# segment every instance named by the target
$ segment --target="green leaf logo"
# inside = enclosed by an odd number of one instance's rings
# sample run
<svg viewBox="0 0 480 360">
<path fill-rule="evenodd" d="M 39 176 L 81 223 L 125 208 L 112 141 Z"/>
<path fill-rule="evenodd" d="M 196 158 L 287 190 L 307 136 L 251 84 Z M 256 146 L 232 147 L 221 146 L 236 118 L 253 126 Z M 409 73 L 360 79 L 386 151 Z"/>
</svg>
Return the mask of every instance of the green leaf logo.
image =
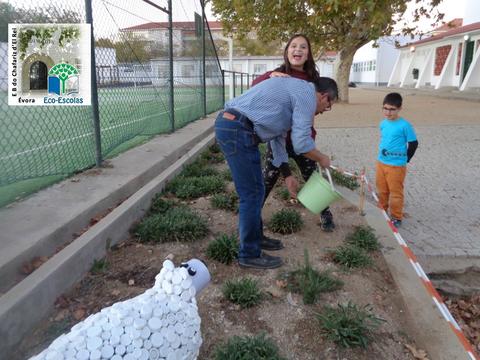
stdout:
<svg viewBox="0 0 480 360">
<path fill-rule="evenodd" d="M 50 75 L 55 75 L 60 79 L 62 87 L 62 91 L 61 89 L 62 95 L 65 91 L 65 83 L 67 79 L 71 76 L 76 75 L 78 75 L 78 70 L 73 66 L 69 64 L 65 63 L 60 63 L 55 65 L 50 69 L 49 74 Z"/>
</svg>

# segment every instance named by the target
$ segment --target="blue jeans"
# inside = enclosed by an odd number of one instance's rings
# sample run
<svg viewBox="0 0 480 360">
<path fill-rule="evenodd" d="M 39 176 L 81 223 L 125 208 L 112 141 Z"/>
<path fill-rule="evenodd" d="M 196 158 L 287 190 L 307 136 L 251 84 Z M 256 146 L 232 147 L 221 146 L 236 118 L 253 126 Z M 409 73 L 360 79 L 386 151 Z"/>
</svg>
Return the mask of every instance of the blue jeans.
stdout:
<svg viewBox="0 0 480 360">
<path fill-rule="evenodd" d="M 233 120 L 229 120 L 223 117 L 223 110 L 217 117 L 215 124 L 215 132 L 217 141 L 228 163 L 239 199 L 239 235 L 240 241 L 239 258 L 250 258 L 259 257 L 261 253 L 260 244 L 262 236 L 261 229 L 261 213 L 263 202 L 265 189 L 262 174 L 260 153 L 258 147 L 258 139 L 254 134 L 253 129 L 246 125 L 247 118 L 242 115 L 236 114 L 238 116 Z"/>
</svg>

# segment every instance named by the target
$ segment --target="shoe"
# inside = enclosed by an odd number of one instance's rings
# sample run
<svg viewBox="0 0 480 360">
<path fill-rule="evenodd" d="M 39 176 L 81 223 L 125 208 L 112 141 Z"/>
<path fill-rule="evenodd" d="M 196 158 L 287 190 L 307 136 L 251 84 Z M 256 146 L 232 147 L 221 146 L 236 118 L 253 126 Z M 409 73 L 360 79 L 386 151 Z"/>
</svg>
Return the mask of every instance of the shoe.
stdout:
<svg viewBox="0 0 480 360">
<path fill-rule="evenodd" d="M 268 250 L 273 251 L 283 249 L 284 247 L 283 243 L 279 240 L 271 238 L 268 237 L 264 235 L 262 240 L 260 246 L 262 250 Z"/>
<path fill-rule="evenodd" d="M 277 268 L 283 265 L 283 261 L 280 257 L 272 256 L 262 252 L 260 256 L 256 258 L 241 258 L 237 261 L 241 267 L 249 268 L 264 269 L 272 269 Z"/>
<path fill-rule="evenodd" d="M 335 225 L 333 221 L 333 216 L 329 209 L 325 209 L 321 214 L 321 229 L 326 232 L 332 232 L 335 227 Z"/>
<path fill-rule="evenodd" d="M 391 222 L 393 223 L 391 224 L 397 228 L 401 227 L 402 221 L 403 220 L 392 218 Z"/>
</svg>

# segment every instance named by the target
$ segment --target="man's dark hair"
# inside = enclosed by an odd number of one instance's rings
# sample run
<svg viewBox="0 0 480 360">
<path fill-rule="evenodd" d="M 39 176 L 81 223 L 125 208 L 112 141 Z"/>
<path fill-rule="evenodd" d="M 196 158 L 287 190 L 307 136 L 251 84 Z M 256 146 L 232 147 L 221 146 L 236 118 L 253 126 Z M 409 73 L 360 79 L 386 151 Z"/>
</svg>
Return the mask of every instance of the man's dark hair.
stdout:
<svg viewBox="0 0 480 360">
<path fill-rule="evenodd" d="M 383 101 L 383 105 L 387 104 L 390 105 L 400 108 L 402 105 L 402 100 L 403 102 L 402 96 L 398 93 L 394 92 L 386 95 Z"/>
<path fill-rule="evenodd" d="M 334 101 L 338 99 L 338 87 L 336 81 L 328 77 L 318 77 L 320 78 L 314 80 L 313 82 L 315 86 L 316 92 L 324 93 L 328 93 L 331 101 Z"/>
</svg>

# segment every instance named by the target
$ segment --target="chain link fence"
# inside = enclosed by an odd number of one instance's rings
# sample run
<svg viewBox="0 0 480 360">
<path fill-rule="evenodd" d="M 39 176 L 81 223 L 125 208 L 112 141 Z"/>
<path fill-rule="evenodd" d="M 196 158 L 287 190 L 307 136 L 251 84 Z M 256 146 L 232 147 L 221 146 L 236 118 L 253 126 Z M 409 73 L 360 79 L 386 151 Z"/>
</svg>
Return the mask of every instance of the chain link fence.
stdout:
<svg viewBox="0 0 480 360">
<path fill-rule="evenodd" d="M 0 2 L 0 207 L 26 193 L 34 191 L 44 184 L 90 167 L 109 157 L 147 140 L 157 134 L 170 132 L 223 107 L 224 87 L 222 73 L 208 24 L 202 16 L 202 0 L 177 0 L 173 2 L 166 0 L 147 1 L 141 0 L 33 1 L 35 0 Z M 93 23 L 95 68 L 96 80 L 92 94 L 98 93 L 98 105 L 65 107 L 53 106 L 8 106 L 7 96 L 8 80 L 8 23 L 48 23 L 57 24 L 90 22 L 88 11 L 90 7 Z M 22 92 L 42 90 L 41 77 L 46 75 L 49 65 L 45 54 L 28 54 L 23 63 Z M 75 65 L 81 73 L 83 59 L 75 59 Z"/>
</svg>

